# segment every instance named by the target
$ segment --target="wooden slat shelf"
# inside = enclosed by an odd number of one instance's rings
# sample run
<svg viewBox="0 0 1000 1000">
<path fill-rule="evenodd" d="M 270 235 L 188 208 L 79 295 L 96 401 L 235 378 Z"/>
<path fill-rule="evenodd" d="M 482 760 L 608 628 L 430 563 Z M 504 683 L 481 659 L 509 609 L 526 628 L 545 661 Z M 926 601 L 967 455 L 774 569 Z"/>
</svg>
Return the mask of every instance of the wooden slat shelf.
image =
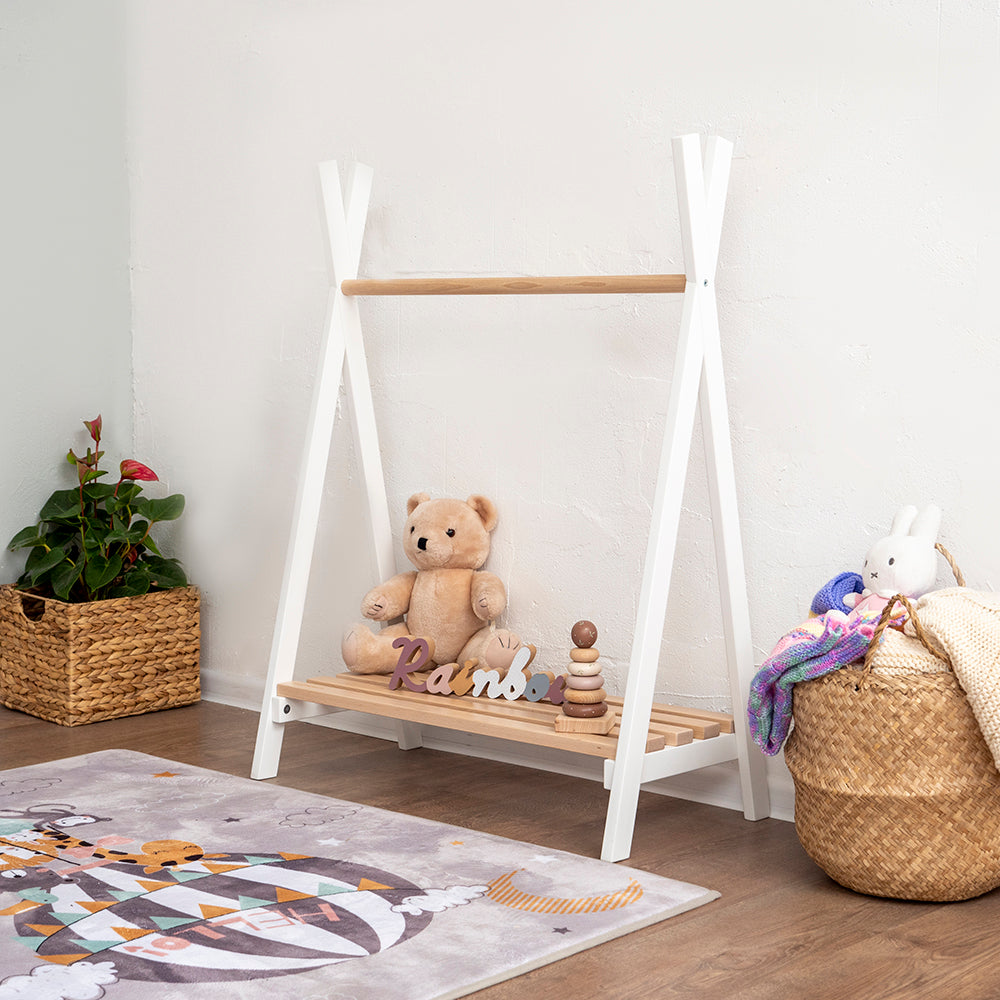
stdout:
<svg viewBox="0 0 1000 1000">
<path fill-rule="evenodd" d="M 362 675 L 344 673 L 332 676 L 312 678 L 305 682 L 278 683 L 276 694 L 280 697 L 349 710 L 354 710 L 396 719 L 580 753 L 607 759 L 615 759 L 618 747 L 619 725 L 606 735 L 555 732 L 553 721 L 562 711 L 548 702 L 510 701 L 469 696 L 459 697 L 417 693 L 402 688 L 391 692 L 386 675 Z M 733 732 L 733 716 L 677 706 L 654 704 L 645 746 L 646 754 L 670 746 L 679 746 Z M 608 702 L 621 718 L 622 698 L 609 698 Z"/>
</svg>

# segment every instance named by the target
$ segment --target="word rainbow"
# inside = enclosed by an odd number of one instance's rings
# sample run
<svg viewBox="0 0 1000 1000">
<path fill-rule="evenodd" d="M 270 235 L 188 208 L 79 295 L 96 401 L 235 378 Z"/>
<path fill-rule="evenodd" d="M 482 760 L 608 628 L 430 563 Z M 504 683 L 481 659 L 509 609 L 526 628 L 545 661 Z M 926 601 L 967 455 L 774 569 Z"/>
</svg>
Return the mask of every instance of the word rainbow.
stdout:
<svg viewBox="0 0 1000 1000">
<path fill-rule="evenodd" d="M 395 690 L 402 686 L 413 692 L 463 696 L 470 693 L 475 697 L 499 698 L 514 701 L 522 697 L 533 703 L 546 699 L 556 706 L 564 701 L 565 677 L 543 672 L 528 675 L 524 670 L 534 657 L 534 647 L 526 646 L 518 650 L 505 676 L 501 678 L 499 670 L 485 670 L 478 667 L 478 659 L 472 659 L 456 670 L 456 664 L 436 665 L 424 681 L 411 676 L 426 666 L 430 660 L 430 649 L 426 640 L 418 637 L 400 637 L 393 642 L 392 647 L 402 649 L 399 659 L 389 682 L 389 690 Z"/>
</svg>

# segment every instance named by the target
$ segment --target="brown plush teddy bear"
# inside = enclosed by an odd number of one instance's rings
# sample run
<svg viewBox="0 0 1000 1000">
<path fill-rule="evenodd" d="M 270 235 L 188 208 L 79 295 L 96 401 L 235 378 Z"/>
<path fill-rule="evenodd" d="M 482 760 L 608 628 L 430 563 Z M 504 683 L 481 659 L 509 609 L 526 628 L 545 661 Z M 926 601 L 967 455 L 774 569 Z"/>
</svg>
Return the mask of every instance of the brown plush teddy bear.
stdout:
<svg viewBox="0 0 1000 1000">
<path fill-rule="evenodd" d="M 369 620 L 386 621 L 405 615 L 406 621 L 373 633 L 364 622 L 348 629 L 342 640 L 342 657 L 349 670 L 356 673 L 393 673 L 401 653 L 391 643 L 403 635 L 427 639 L 434 664 L 460 664 L 477 657 L 482 666 L 505 673 L 521 644 L 520 637 L 506 629 L 493 629 L 492 623 L 506 608 L 506 589 L 498 577 L 481 569 L 490 551 L 490 535 L 498 521 L 496 506 L 486 496 L 472 495 L 466 502 L 458 499 L 431 499 L 427 493 L 416 493 L 407 502 L 408 519 L 404 531 L 404 551 L 417 570 L 396 575 L 370 591 L 363 600 L 360 613 Z"/>
</svg>

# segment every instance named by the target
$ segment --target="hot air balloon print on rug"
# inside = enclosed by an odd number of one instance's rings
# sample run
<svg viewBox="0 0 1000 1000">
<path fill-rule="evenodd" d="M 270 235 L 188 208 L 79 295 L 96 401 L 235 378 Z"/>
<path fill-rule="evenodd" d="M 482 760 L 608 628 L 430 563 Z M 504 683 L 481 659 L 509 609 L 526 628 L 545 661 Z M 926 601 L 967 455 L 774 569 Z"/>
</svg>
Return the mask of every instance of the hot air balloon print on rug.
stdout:
<svg viewBox="0 0 1000 1000">
<path fill-rule="evenodd" d="M 282 975 L 371 955 L 412 938 L 428 925 L 434 913 L 406 903 L 425 890 L 393 873 L 348 861 L 280 852 L 269 854 L 204 853 L 199 845 L 177 840 L 151 841 L 134 853 L 107 846 L 124 840 L 114 836 L 88 841 L 77 834 L 100 818 L 73 814 L 67 806 L 34 807 L 23 817 L 30 820 L 48 808 L 48 815 L 28 828 L 10 831 L 12 816 L 3 817 L 9 831 L 0 837 L 1 875 L 18 878 L 20 901 L 3 912 L 14 917 L 18 938 L 47 963 L 68 964 L 98 956 L 113 957 L 119 977 L 155 981 L 206 981 Z M 481 896 L 487 887 L 451 887 L 452 904 Z"/>
</svg>

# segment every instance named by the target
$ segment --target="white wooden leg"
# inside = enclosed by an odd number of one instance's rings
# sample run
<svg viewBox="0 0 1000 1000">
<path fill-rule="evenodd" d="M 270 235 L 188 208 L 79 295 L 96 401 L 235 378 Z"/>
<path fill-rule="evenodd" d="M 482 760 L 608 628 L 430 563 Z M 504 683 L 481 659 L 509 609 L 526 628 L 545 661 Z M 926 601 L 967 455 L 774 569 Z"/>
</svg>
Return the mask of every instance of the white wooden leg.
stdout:
<svg viewBox="0 0 1000 1000">
<path fill-rule="evenodd" d="M 705 311 L 705 355 L 702 379 L 701 414 L 704 433 L 713 524 L 727 654 L 728 674 L 733 710 L 744 815 L 749 821 L 764 818 L 770 814 L 765 758 L 751 740 L 746 712 L 750 686 L 755 670 L 730 434 L 716 312 L 714 300 Z"/>
<path fill-rule="evenodd" d="M 276 776 L 278 769 L 284 732 L 283 726 L 272 722 L 270 718 L 270 713 L 262 706 L 258 727 L 251 771 L 251 777 L 258 779 L 264 779 Z"/>
<path fill-rule="evenodd" d="M 716 298 L 714 292 L 706 298 L 706 307 L 702 314 L 704 354 L 700 399 L 714 534 L 727 654 L 728 675 L 737 742 L 742 801 L 746 818 L 755 820 L 770 815 L 765 759 L 752 744 L 746 714 L 750 686 L 755 670 L 739 516 Z M 706 143 L 704 172 L 706 220 L 703 229 L 705 242 L 703 259 L 711 261 L 712 274 L 701 279 L 710 289 L 714 281 L 732 154 L 732 144 L 713 136 Z"/>
<path fill-rule="evenodd" d="M 370 525 L 378 576 L 379 580 L 386 580 L 395 573 L 394 546 L 376 421 L 361 327 L 357 299 L 349 299 L 350 306 L 345 312 L 347 378 L 353 406 L 355 437 L 367 496 Z M 398 720 L 394 726 L 398 745 L 401 750 L 420 749 L 423 745 L 420 724 Z"/>
<path fill-rule="evenodd" d="M 395 727 L 399 749 L 404 750 L 409 750 L 422 748 L 422 728 L 419 724 L 415 723 L 398 720 Z"/>
<path fill-rule="evenodd" d="M 273 777 L 277 773 L 283 735 L 283 725 L 271 721 L 271 706 L 278 684 L 293 679 L 316 533 L 346 351 L 348 319 L 351 309 L 357 310 L 356 302 L 347 303 L 339 288 L 339 279 L 356 275 L 372 179 L 371 169 L 358 165 L 352 176 L 345 213 L 336 164 L 323 164 L 321 170 L 328 224 L 329 248 L 335 279 L 330 294 L 321 349 L 319 376 L 312 401 L 291 532 L 274 633 L 251 773 L 257 779 Z"/>
<path fill-rule="evenodd" d="M 370 379 L 363 339 L 358 298 L 341 296 L 340 305 L 343 311 L 343 327 L 345 334 L 345 358 L 347 387 L 351 404 L 355 437 L 366 494 L 378 580 L 386 580 L 395 573 L 394 545 L 376 419 L 370 385 Z M 395 727 L 399 748 L 405 750 L 422 748 L 421 727 L 416 723 L 397 721 Z M 336 194 L 333 190 L 326 198 L 327 203 L 336 205 Z M 331 229 L 339 228 L 339 221 L 335 216 L 329 224 Z"/>
<path fill-rule="evenodd" d="M 694 285 L 685 294 L 680 334 L 654 503 L 621 723 L 601 858 L 607 861 L 621 861 L 629 856 L 640 787 L 647 732 L 652 707 L 664 623 L 696 408 L 702 355 L 698 317 L 700 302 Z"/>
<path fill-rule="evenodd" d="M 358 297 L 340 296 L 339 302 L 343 313 L 346 370 L 345 377 L 358 453 L 365 489 L 378 578 L 385 581 L 395 573 L 394 545 L 369 373 L 363 339 Z M 336 206 L 336 188 L 331 178 L 325 186 L 331 188 L 325 199 L 328 205 Z M 350 266 L 350 262 L 342 262 L 338 268 L 334 254 L 334 278 Z M 336 217 L 328 223 L 331 229 L 339 228 Z M 352 265 L 356 274 L 356 259 Z"/>
<path fill-rule="evenodd" d="M 745 815 L 766 815 L 768 807 L 762 760 L 758 762 L 750 752 L 744 709 L 752 671 L 752 650 L 719 339 L 714 284 L 732 147 L 722 139 L 709 139 L 703 163 L 699 136 L 685 136 L 674 140 L 674 156 L 687 283 L 679 342 L 654 507 L 616 760 L 613 768 L 602 859 L 619 861 L 629 856 L 643 768 L 644 746 L 653 698 L 695 411 L 700 396 L 706 443 L 734 715 L 737 719 L 738 749 Z"/>
</svg>

